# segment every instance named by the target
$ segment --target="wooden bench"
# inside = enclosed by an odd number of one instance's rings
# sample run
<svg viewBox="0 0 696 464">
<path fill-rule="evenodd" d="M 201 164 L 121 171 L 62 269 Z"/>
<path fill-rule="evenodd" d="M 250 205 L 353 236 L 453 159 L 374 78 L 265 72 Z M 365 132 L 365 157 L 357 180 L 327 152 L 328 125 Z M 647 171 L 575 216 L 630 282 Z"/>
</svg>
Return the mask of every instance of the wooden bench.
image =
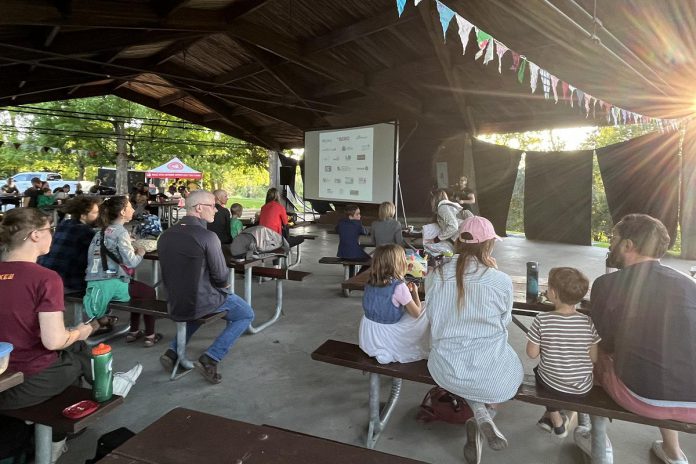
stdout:
<svg viewBox="0 0 696 464">
<path fill-rule="evenodd" d="M 128 312 L 141 314 L 163 319 L 171 319 L 167 306 L 167 302 L 162 300 L 144 299 L 132 299 L 128 302 L 110 301 L 108 308 L 111 310 L 119 310 Z M 193 368 L 193 363 L 186 356 L 186 322 L 175 321 L 177 330 L 177 359 L 170 375 L 170 380 L 176 380 Z M 225 311 L 209 314 L 195 321 L 200 324 L 205 324 L 224 317 Z M 73 296 L 65 296 L 65 302 L 82 302 L 81 298 Z M 183 366 L 186 370 L 177 376 L 179 365 Z M 90 340 L 90 345 L 95 342 Z"/>
<path fill-rule="evenodd" d="M 123 398 L 115 395 L 109 400 L 100 404 L 99 408 L 92 414 L 77 420 L 69 419 L 62 415 L 62 410 L 67 407 L 83 400 L 91 400 L 92 391 L 88 389 L 70 386 L 63 393 L 37 405 L 21 409 L 0 411 L 0 415 L 11 417 L 25 421 L 33 422 L 35 426 L 35 447 L 36 453 L 35 460 L 36 464 L 47 464 L 51 462 L 51 454 L 52 434 L 54 430 L 63 433 L 75 433 L 94 423 L 103 416 L 123 403 Z"/>
<path fill-rule="evenodd" d="M 366 444 L 367 448 L 373 448 L 386 425 L 400 394 L 403 379 L 431 385 L 436 385 L 429 372 L 426 360 L 409 363 L 380 364 L 366 354 L 356 344 L 332 340 L 327 340 L 311 354 L 312 359 L 336 365 L 369 372 L 370 376 L 369 414 L 370 419 Z M 635 415 L 618 405 L 607 395 L 601 387 L 595 386 L 587 397 L 571 398 L 555 393 L 537 386 L 533 375 L 527 375 L 514 399 L 529 403 L 563 409 L 591 415 L 592 429 L 592 455 L 601 458 L 592 462 L 605 463 L 606 429 L 608 418 L 666 428 L 689 433 L 696 433 L 696 424 L 691 424 L 668 420 L 657 420 Z M 392 381 L 391 396 L 380 412 L 380 375 L 391 377 Z M 588 425 L 587 416 L 580 415 L 583 425 Z"/>
<path fill-rule="evenodd" d="M 22 372 L 8 371 L 4 371 L 0 376 L 0 392 L 7 390 L 24 382 L 24 376 Z"/>
<path fill-rule="evenodd" d="M 371 261 L 360 260 L 346 259 L 338 257 L 322 257 L 319 261 L 320 264 L 339 264 L 343 265 L 344 275 L 344 282 L 354 277 L 355 275 L 355 270 L 356 266 L 360 266 L 369 265 Z M 342 286 L 342 293 L 344 297 L 349 297 L 351 289 Z"/>
</svg>

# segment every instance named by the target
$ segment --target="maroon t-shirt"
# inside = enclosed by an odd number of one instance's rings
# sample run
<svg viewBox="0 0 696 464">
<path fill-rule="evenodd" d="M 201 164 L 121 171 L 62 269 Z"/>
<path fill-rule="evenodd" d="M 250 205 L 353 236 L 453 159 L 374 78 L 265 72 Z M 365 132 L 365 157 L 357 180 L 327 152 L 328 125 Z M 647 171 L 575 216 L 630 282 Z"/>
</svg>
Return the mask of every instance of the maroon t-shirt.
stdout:
<svg viewBox="0 0 696 464">
<path fill-rule="evenodd" d="M 15 349 L 11 352 L 9 366 L 10 370 L 23 372 L 25 376 L 30 376 L 44 370 L 57 360 L 57 352 L 45 348 L 41 340 L 39 312 L 55 312 L 64 310 L 63 282 L 56 272 L 31 262 L 0 262 L 0 341 L 11 342 Z"/>
</svg>

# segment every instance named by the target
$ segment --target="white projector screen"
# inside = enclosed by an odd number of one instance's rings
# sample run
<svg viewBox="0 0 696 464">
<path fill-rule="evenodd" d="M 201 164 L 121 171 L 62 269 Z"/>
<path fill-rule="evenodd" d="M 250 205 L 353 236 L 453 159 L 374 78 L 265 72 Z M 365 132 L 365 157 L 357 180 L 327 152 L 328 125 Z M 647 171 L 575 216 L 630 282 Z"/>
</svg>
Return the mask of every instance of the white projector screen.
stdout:
<svg viewBox="0 0 696 464">
<path fill-rule="evenodd" d="M 397 135 L 397 123 L 383 123 L 373 125 L 339 129 L 331 129 L 305 132 L 305 198 L 319 200 L 366 203 L 380 203 L 386 201 L 394 201 Z"/>
</svg>

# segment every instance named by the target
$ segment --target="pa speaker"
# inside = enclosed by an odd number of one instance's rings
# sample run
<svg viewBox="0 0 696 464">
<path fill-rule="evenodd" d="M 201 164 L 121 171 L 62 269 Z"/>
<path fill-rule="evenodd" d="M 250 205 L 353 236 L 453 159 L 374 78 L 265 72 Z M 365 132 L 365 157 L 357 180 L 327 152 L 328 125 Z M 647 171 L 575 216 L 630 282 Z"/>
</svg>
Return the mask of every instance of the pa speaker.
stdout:
<svg viewBox="0 0 696 464">
<path fill-rule="evenodd" d="M 281 185 L 289 186 L 293 184 L 294 182 L 295 167 L 291 166 L 281 166 L 279 169 L 279 180 Z"/>
</svg>

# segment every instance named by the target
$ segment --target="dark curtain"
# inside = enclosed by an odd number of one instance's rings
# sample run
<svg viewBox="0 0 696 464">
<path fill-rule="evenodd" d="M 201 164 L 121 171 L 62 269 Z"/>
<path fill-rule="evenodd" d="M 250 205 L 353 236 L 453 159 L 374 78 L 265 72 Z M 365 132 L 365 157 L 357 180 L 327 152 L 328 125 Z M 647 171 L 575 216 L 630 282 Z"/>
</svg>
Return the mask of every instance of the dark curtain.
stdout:
<svg viewBox="0 0 696 464">
<path fill-rule="evenodd" d="M 476 200 L 478 204 L 479 214 L 491 221 L 498 235 L 506 237 L 506 224 L 511 200 L 521 155 L 521 151 L 493 144 L 482 142 L 478 140 L 473 140 L 472 145 L 476 184 Z"/>
<path fill-rule="evenodd" d="M 593 150 L 582 151 L 546 152 L 526 152 L 525 169 L 524 225 L 527 239 L 582 245 L 591 245 L 592 172 Z"/>
<path fill-rule="evenodd" d="M 295 186 L 296 168 L 298 164 L 298 161 L 292 158 L 286 156 L 279 152 L 277 152 L 282 167 L 292 167 L 291 181 L 288 185 L 293 195 L 297 196 Z"/>
<path fill-rule="evenodd" d="M 617 223 L 624 215 L 632 213 L 644 213 L 661 220 L 669 231 L 672 246 L 676 237 L 678 217 L 679 181 L 680 170 L 678 154 L 679 144 L 679 133 L 675 131 L 661 133 L 652 133 L 596 150 L 599 165 L 606 194 L 609 209 L 613 222 Z"/>
</svg>

